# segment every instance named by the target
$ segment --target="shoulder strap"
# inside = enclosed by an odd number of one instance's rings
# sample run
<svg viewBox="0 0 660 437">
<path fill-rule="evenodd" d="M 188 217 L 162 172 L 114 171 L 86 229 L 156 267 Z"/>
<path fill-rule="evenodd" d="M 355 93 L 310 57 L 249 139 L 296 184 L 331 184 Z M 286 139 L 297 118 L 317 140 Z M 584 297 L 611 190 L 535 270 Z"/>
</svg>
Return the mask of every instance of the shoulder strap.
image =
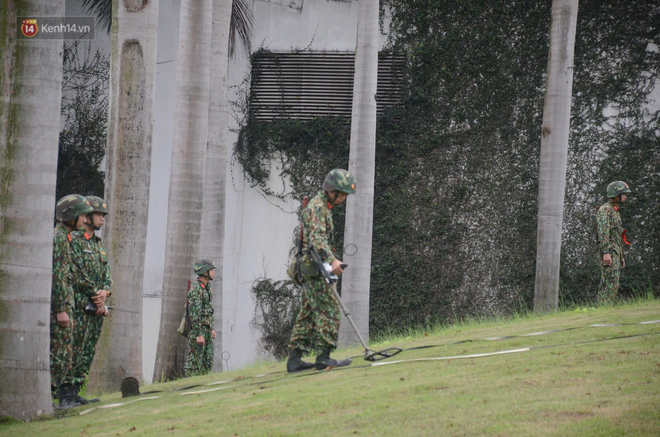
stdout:
<svg viewBox="0 0 660 437">
<path fill-rule="evenodd" d="M 186 315 L 188 315 L 189 297 L 189 293 L 191 286 L 191 282 L 189 279 L 187 282 L 186 302 L 185 308 L 186 312 Z"/>
<path fill-rule="evenodd" d="M 303 242 L 304 237 L 303 226 L 303 221 L 301 216 L 300 229 L 298 244 L 298 249 L 297 253 L 298 255 L 302 255 Z M 304 196 L 302 204 L 302 209 L 301 211 L 305 209 L 307 205 L 309 200 L 307 196 Z"/>
</svg>

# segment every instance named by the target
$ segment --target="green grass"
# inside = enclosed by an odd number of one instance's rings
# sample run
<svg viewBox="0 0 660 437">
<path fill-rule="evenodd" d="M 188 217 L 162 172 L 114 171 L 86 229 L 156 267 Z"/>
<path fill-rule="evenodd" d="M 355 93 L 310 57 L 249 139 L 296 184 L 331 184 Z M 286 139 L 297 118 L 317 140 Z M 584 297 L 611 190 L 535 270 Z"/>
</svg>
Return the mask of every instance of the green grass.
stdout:
<svg viewBox="0 0 660 437">
<path fill-rule="evenodd" d="M 519 316 L 509 320 L 465 322 L 459 325 L 387 340 L 371 347 L 376 350 L 397 345 L 404 348 L 437 344 L 442 346 L 405 352 L 387 361 L 429 357 L 449 357 L 533 347 L 545 347 L 524 352 L 474 358 L 411 362 L 371 367 L 361 357 L 344 370 L 286 375 L 283 363 L 269 363 L 237 371 L 141 387 L 142 392 L 157 390 L 162 392 L 121 400 L 119 393 L 104 395 L 99 406 L 138 401 L 113 408 L 91 410 L 85 407 L 76 408 L 65 417 L 28 423 L 0 423 L 0 436 L 53 436 L 57 435 L 132 436 L 220 435 L 225 436 L 329 435 L 338 436 L 352 435 L 435 436 L 441 435 L 546 436 L 660 436 L 660 324 L 638 324 L 660 318 L 660 301 L 646 300 L 630 304 L 594 309 L 578 309 L 542 317 Z M 551 334 L 485 341 L 481 339 L 575 327 L 580 328 Z M 335 352 L 337 358 L 361 354 L 357 348 Z M 626 323 L 630 325 L 608 327 L 588 327 L 600 323 Z M 200 386 L 186 390 L 177 389 L 196 384 Z M 648 333 L 637 337 L 614 338 Z M 229 381 L 223 384 L 207 385 L 220 381 Z"/>
</svg>

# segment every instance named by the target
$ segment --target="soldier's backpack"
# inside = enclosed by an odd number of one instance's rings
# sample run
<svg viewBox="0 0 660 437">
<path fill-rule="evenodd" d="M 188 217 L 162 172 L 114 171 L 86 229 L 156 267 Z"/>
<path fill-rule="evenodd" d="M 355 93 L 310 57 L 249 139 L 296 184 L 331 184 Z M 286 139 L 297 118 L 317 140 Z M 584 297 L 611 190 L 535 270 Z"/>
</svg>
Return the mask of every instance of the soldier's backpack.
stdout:
<svg viewBox="0 0 660 437">
<path fill-rule="evenodd" d="M 302 255 L 297 253 L 295 254 L 290 263 L 287 270 L 287 274 L 296 285 L 301 286 L 303 282 L 303 278 L 301 270 L 301 263 L 300 263 Z"/>
</svg>

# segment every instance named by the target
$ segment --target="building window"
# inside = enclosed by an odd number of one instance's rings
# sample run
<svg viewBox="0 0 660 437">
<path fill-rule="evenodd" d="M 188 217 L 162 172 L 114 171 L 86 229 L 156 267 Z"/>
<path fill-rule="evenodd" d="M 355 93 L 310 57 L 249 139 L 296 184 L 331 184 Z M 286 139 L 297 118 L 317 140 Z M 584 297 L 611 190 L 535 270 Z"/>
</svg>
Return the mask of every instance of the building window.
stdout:
<svg viewBox="0 0 660 437">
<path fill-rule="evenodd" d="M 266 120 L 289 118 L 298 119 L 308 119 L 324 116 L 334 116 L 351 117 L 352 103 L 355 53 L 351 52 L 272 52 L 262 51 L 253 55 L 251 88 L 253 113 L 257 119 Z M 379 114 L 386 108 L 396 105 L 400 98 L 403 67 L 403 59 L 381 52 L 379 58 L 377 93 L 377 110 Z"/>
</svg>

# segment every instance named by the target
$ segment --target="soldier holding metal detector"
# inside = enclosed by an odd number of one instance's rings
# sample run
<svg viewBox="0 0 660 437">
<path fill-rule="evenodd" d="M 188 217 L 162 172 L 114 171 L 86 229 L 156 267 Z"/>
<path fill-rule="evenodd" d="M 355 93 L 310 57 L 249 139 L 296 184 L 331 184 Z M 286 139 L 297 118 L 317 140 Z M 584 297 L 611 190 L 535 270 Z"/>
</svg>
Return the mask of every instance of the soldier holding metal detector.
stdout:
<svg viewBox="0 0 660 437">
<path fill-rule="evenodd" d="M 339 304 L 329 284 L 325 282 L 317 263 L 308 252 L 313 248 L 322 259 L 331 266 L 332 274 L 339 276 L 343 272 L 342 263 L 333 253 L 330 243 L 334 228 L 332 217 L 332 208 L 343 203 L 348 195 L 355 193 L 356 181 L 346 170 L 334 169 L 328 173 L 322 186 L 323 190 L 316 195 L 302 211 L 302 229 L 303 227 L 301 270 L 303 278 L 303 296 L 300 312 L 295 323 L 289 345 L 289 356 L 286 369 L 290 373 L 310 369 L 314 367 L 318 370 L 323 370 L 350 365 L 351 359 L 339 361 L 330 358 L 330 354 L 337 346 L 340 312 Z M 302 354 L 313 350 L 317 351 L 316 363 L 312 364 L 302 361 Z"/>
</svg>

